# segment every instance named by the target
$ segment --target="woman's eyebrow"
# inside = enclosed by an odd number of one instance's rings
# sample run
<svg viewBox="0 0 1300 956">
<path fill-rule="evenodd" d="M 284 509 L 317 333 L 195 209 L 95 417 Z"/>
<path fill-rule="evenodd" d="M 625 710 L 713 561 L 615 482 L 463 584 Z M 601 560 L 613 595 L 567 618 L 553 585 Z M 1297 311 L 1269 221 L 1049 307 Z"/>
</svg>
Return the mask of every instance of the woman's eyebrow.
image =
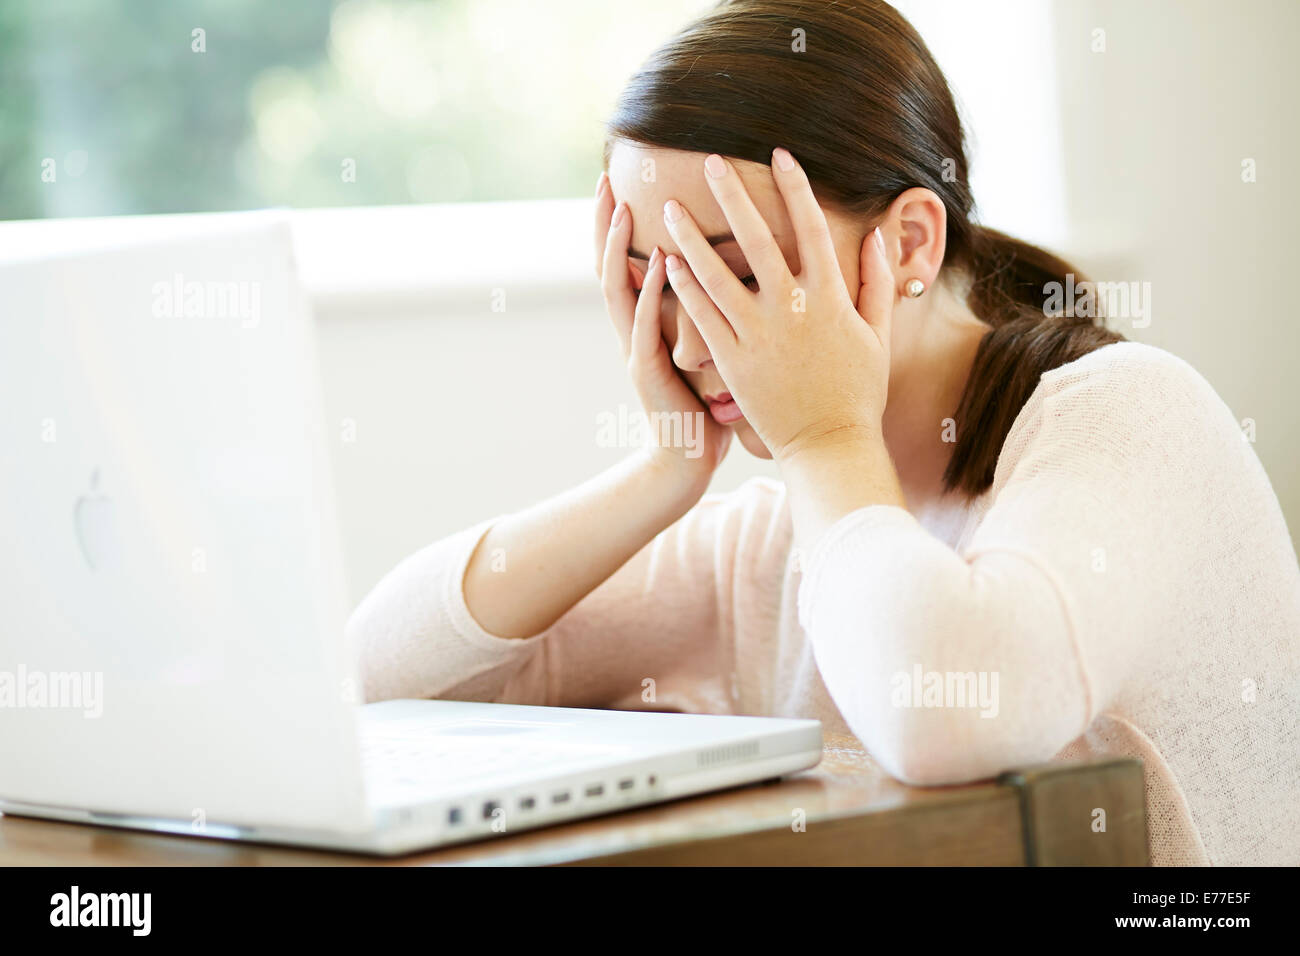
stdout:
<svg viewBox="0 0 1300 956">
<path fill-rule="evenodd" d="M 734 234 L 727 233 L 706 237 L 706 241 L 712 246 L 716 246 L 728 242 L 735 242 Z M 629 258 L 647 261 L 649 260 L 649 256 L 634 249 L 629 249 L 628 254 Z"/>
</svg>

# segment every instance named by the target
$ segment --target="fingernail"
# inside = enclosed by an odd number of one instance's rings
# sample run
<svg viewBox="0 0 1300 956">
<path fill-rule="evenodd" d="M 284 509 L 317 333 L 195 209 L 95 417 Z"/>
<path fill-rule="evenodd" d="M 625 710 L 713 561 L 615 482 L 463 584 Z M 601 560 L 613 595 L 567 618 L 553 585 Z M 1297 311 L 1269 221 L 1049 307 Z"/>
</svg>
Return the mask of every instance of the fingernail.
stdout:
<svg viewBox="0 0 1300 956">
<path fill-rule="evenodd" d="M 795 167 L 795 163 L 792 155 L 789 151 L 782 147 L 777 147 L 773 153 L 775 161 L 779 168 L 783 171 L 792 171 Z"/>
<path fill-rule="evenodd" d="M 626 208 L 625 204 L 620 202 L 616 208 L 611 224 L 611 228 L 618 228 L 622 223 L 625 217 L 626 212 Z"/>
<path fill-rule="evenodd" d="M 883 235 L 879 226 L 877 226 L 874 231 L 874 236 L 876 244 L 882 256 L 886 254 L 885 244 L 884 242 Z"/>
<path fill-rule="evenodd" d="M 667 256 L 665 263 L 668 272 L 673 272 L 679 269 L 682 264 L 680 258 L 673 254 Z"/>
<path fill-rule="evenodd" d="M 667 222 L 672 223 L 678 222 L 683 217 L 683 208 L 675 199 L 671 199 L 665 203 L 664 210 L 664 215 Z"/>
<path fill-rule="evenodd" d="M 720 178 L 726 174 L 726 165 L 722 158 L 715 154 L 711 154 L 706 158 L 705 167 L 709 176 L 715 179 Z"/>
<path fill-rule="evenodd" d="M 648 271 L 653 270 L 661 253 L 659 248 L 657 245 L 653 250 L 647 266 Z"/>
<path fill-rule="evenodd" d="M 594 195 L 598 198 L 601 194 L 606 180 L 606 173 L 603 171 L 599 174 Z"/>
</svg>

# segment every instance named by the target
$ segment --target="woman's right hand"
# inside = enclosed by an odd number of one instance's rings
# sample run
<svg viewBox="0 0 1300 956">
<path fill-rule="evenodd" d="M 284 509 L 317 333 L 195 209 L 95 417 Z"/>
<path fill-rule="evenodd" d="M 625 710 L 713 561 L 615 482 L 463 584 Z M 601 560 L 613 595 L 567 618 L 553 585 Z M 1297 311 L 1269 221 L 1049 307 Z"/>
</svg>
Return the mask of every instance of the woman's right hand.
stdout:
<svg viewBox="0 0 1300 956">
<path fill-rule="evenodd" d="M 635 390 L 649 420 L 651 443 L 646 453 L 669 473 L 703 492 L 730 445 L 731 431 L 713 419 L 675 366 L 662 335 L 661 306 L 666 274 L 664 253 L 655 246 L 644 277 L 627 257 L 632 233 L 631 211 L 624 202 L 616 205 L 607 174 L 602 174 L 597 186 L 595 218 L 596 267 L 608 313 L 613 322 Z M 661 441 L 657 422 L 674 423 L 663 430 L 677 441 Z"/>
</svg>

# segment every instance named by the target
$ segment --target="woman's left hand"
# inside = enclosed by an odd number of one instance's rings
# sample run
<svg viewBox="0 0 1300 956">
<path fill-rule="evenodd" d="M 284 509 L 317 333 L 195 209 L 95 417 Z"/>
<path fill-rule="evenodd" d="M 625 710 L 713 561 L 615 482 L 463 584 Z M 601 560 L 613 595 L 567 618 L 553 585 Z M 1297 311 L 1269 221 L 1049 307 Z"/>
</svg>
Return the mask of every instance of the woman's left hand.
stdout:
<svg viewBox="0 0 1300 956">
<path fill-rule="evenodd" d="M 719 373 L 745 417 L 780 465 L 803 451 L 863 437 L 879 439 L 888 386 L 890 328 L 894 297 L 893 279 L 878 230 L 864 240 L 860 254 L 860 285 L 856 303 L 850 296 L 838 263 L 827 222 L 803 171 L 785 149 L 773 153 L 772 174 L 789 212 L 798 245 L 800 273 L 793 276 L 768 226 L 755 207 L 734 167 L 722 157 L 709 156 L 705 176 L 760 287 L 755 292 L 744 286 L 706 240 L 690 213 L 674 199 L 665 204 L 665 223 L 687 262 L 669 256 L 668 280 L 702 335 Z"/>
</svg>

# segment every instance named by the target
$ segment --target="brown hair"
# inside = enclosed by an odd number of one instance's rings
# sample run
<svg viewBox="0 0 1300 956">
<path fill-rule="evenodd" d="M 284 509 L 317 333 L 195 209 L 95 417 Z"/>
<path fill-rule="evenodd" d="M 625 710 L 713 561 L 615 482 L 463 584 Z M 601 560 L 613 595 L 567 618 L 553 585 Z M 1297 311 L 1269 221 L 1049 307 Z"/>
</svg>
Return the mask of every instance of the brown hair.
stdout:
<svg viewBox="0 0 1300 956">
<path fill-rule="evenodd" d="M 768 164 L 775 145 L 789 148 L 802 164 L 820 201 L 871 221 L 880 218 L 900 193 L 920 185 L 941 197 L 947 214 L 945 266 L 961 270 L 969 278 L 968 307 L 993 329 L 982 338 L 955 418 L 958 438 L 944 477 L 945 491 L 960 490 L 972 498 L 991 486 L 999 453 L 1012 424 L 1044 373 L 1123 337 L 1096 319 L 1075 314 L 1048 316 L 1044 309 L 1045 283 L 1087 280 L 1071 265 L 1048 252 L 975 223 L 962 125 L 947 82 L 919 35 L 899 12 L 881 0 L 724 0 L 656 50 L 623 89 L 607 127 L 605 161 L 616 141 L 725 156 Z"/>
</svg>

